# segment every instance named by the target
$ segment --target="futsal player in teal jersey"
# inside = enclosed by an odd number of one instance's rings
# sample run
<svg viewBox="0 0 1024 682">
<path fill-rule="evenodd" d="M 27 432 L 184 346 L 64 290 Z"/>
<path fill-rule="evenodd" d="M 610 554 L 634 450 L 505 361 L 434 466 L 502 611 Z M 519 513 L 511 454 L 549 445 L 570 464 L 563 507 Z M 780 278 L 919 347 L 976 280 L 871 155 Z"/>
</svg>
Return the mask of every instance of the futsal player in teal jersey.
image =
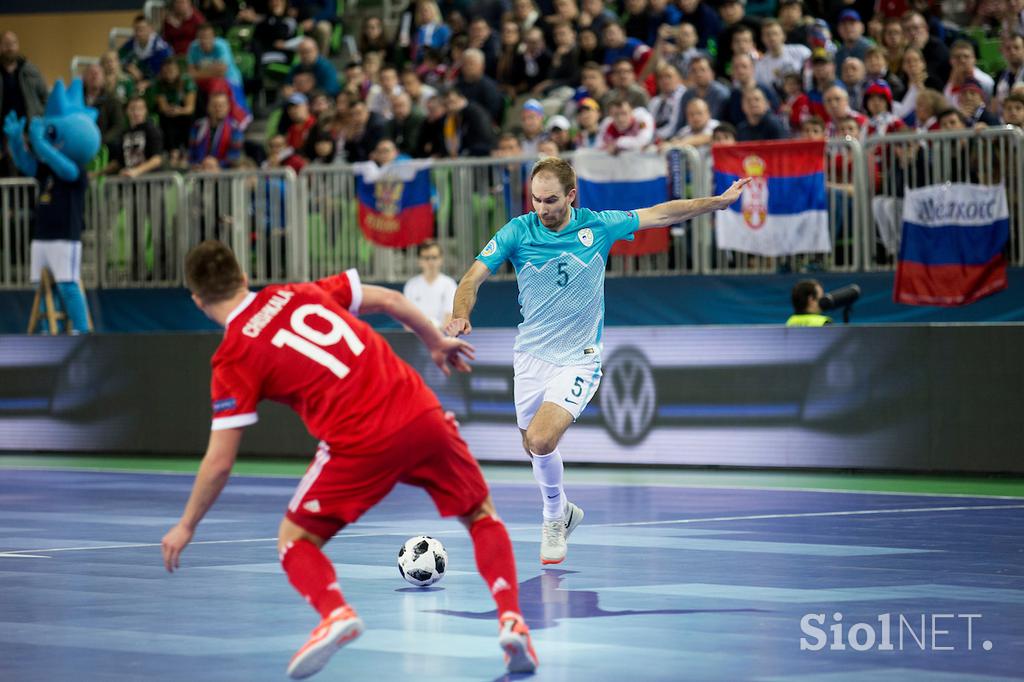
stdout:
<svg viewBox="0 0 1024 682">
<path fill-rule="evenodd" d="M 578 418 L 595 393 L 601 378 L 601 342 L 604 314 L 604 279 L 607 256 L 615 240 L 632 240 L 634 231 L 651 227 L 673 225 L 715 210 L 724 209 L 737 200 L 749 179 L 740 179 L 720 196 L 699 199 L 671 201 L 633 211 L 596 211 L 572 207 L 577 195 L 575 173 L 568 161 L 549 157 L 536 163 L 531 174 L 531 195 L 534 211 L 510 220 L 486 245 L 461 280 L 455 296 L 452 318 L 445 331 L 453 337 L 471 333 L 470 317 L 480 285 L 508 259 L 516 270 L 523 318 L 514 348 L 514 392 L 518 425 L 544 500 L 540 563 L 557 565 L 566 557 L 568 536 L 582 520 L 584 511 L 567 500 L 563 488 L 563 461 L 557 445 L 567 429 Z"/>
</svg>

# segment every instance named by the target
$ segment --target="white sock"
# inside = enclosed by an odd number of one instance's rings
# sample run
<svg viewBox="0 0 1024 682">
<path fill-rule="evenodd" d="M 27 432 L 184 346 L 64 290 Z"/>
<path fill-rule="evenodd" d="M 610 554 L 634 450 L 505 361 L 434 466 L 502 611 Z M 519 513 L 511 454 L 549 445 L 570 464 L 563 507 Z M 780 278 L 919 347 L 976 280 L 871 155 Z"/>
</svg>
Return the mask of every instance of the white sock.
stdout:
<svg viewBox="0 0 1024 682">
<path fill-rule="evenodd" d="M 538 483 L 542 494 L 544 506 L 543 516 L 545 520 L 563 519 L 566 501 L 562 483 L 564 468 L 559 450 L 557 448 L 546 456 L 533 454 L 532 463 L 534 478 Z"/>
</svg>

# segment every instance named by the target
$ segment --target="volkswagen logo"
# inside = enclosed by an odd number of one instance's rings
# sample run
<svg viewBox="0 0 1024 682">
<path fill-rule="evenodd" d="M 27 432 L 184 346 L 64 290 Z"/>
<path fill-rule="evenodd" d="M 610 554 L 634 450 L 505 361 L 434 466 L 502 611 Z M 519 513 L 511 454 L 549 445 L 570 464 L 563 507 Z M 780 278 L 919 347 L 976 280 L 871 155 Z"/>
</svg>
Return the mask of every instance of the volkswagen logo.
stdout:
<svg viewBox="0 0 1024 682">
<path fill-rule="evenodd" d="M 622 347 L 615 351 L 605 363 L 604 379 L 599 392 L 600 408 L 603 420 L 608 431 L 615 441 L 624 445 L 633 445 L 643 440 L 651 428 L 656 413 L 657 401 L 654 378 L 649 362 L 639 349 L 632 347 Z"/>
</svg>

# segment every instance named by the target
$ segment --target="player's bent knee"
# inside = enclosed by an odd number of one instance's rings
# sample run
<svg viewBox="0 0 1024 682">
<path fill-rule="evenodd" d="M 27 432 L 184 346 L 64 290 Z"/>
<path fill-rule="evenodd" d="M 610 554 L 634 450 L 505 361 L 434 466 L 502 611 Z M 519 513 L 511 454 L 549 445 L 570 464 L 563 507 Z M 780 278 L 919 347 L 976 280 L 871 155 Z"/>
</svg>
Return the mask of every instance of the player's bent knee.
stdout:
<svg viewBox="0 0 1024 682">
<path fill-rule="evenodd" d="M 461 523 L 468 529 L 475 523 L 481 519 L 491 516 L 496 516 L 496 511 L 491 498 L 488 494 L 488 497 L 472 511 L 467 514 L 458 517 Z"/>
<path fill-rule="evenodd" d="M 307 540 L 317 547 L 322 547 L 326 539 L 309 532 L 288 519 L 283 519 L 279 528 L 278 541 L 278 549 L 279 553 L 283 553 L 289 544 L 302 540 Z"/>
<path fill-rule="evenodd" d="M 554 451 L 557 447 L 558 443 L 558 439 L 549 435 L 543 434 L 536 434 L 528 432 L 527 437 L 527 447 L 530 452 L 535 455 L 547 455 Z"/>
</svg>

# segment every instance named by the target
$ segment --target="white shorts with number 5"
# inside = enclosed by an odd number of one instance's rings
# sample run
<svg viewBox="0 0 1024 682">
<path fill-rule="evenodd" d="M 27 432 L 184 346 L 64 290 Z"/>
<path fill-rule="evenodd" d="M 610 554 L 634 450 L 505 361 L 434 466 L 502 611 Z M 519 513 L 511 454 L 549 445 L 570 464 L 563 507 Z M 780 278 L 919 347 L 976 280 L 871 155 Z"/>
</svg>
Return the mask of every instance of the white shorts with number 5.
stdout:
<svg viewBox="0 0 1024 682">
<path fill-rule="evenodd" d="M 522 429 L 526 429 L 543 402 L 550 402 L 564 408 L 576 421 L 597 390 L 602 375 L 600 359 L 595 355 L 593 359 L 577 365 L 559 366 L 541 360 L 527 353 L 517 352 L 514 356 L 514 395 L 518 426 Z"/>
</svg>

